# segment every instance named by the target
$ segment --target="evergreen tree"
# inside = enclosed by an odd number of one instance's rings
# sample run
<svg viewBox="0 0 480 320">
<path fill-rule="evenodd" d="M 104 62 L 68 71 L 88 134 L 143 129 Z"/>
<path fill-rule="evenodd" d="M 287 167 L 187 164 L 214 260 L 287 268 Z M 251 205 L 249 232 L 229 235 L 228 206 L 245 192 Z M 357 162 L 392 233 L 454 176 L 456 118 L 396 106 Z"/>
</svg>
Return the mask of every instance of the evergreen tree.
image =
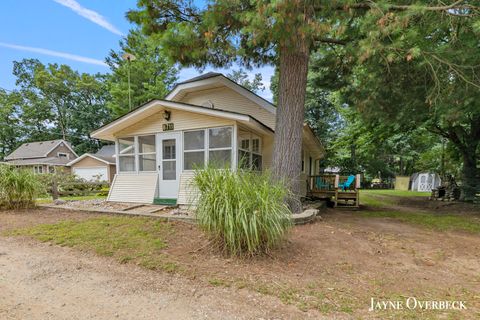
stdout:
<svg viewBox="0 0 480 320">
<path fill-rule="evenodd" d="M 307 75 L 310 52 L 320 45 L 336 46 L 354 42 L 358 39 L 345 39 L 349 34 L 349 29 L 354 29 L 364 21 L 371 28 L 377 28 L 376 20 L 395 12 L 406 17 L 414 17 L 421 23 L 424 13 L 438 13 L 439 19 L 450 12 L 465 9 L 464 1 L 458 1 L 451 5 L 425 6 L 424 4 L 406 5 L 388 1 L 373 2 L 300 0 L 296 1 L 230 0 L 213 0 L 203 9 L 196 8 L 191 0 L 138 0 L 139 9 L 131 11 L 127 15 L 130 20 L 140 25 L 144 33 L 152 35 L 160 43 L 168 55 L 183 65 L 203 67 L 207 64 L 224 67 L 236 61 L 248 66 L 270 63 L 279 66 L 279 88 L 273 160 L 274 174 L 290 182 L 290 188 L 296 196 L 288 202 L 293 212 L 302 210 L 299 202 L 301 161 L 302 131 L 304 119 L 304 106 L 307 81 Z M 376 44 L 371 43 L 372 51 Z M 362 17 L 360 22 L 357 17 Z"/>
<path fill-rule="evenodd" d="M 118 52 L 111 50 L 109 56 L 105 59 L 112 72 L 109 78 L 109 91 L 112 99 L 107 104 L 116 118 L 130 111 L 129 100 L 128 74 L 130 71 L 130 91 L 133 109 L 153 99 L 163 99 L 170 90 L 177 79 L 178 70 L 164 57 L 160 48 L 153 39 L 145 37 L 139 31 L 133 30 L 129 34 L 124 40 L 120 41 L 120 49 Z M 136 60 L 128 61 L 121 57 L 126 53 L 133 54 Z"/>
</svg>

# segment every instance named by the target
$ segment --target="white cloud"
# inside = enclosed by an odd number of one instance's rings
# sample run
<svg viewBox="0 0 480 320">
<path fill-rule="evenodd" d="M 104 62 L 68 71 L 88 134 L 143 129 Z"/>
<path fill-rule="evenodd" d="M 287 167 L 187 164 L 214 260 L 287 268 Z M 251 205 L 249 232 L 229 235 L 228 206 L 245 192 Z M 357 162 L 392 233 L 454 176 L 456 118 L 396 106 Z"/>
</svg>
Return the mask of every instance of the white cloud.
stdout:
<svg viewBox="0 0 480 320">
<path fill-rule="evenodd" d="M 107 19 L 97 12 L 86 8 L 81 6 L 77 1 L 73 0 L 52 0 L 59 4 L 67 7 L 79 15 L 104 28 L 115 34 L 122 36 L 124 35 L 122 32 L 109 22 L 108 23 Z"/>
<path fill-rule="evenodd" d="M 70 60 L 91 64 L 103 66 L 108 66 L 104 61 L 96 59 L 81 56 L 67 53 L 40 48 L 24 46 L 19 45 L 0 42 L 0 46 L 8 48 L 17 50 L 37 53 L 50 56 L 58 57 Z"/>
</svg>

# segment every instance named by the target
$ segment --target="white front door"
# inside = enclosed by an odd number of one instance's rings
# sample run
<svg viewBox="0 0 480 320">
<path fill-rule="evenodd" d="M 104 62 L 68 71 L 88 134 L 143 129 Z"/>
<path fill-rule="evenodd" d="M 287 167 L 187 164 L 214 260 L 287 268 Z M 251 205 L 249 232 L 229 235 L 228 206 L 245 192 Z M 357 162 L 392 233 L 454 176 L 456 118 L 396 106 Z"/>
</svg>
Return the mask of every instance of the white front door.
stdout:
<svg viewBox="0 0 480 320">
<path fill-rule="evenodd" d="M 181 132 L 170 132 L 168 133 L 157 133 L 157 149 L 158 151 L 157 168 L 159 176 L 159 185 L 158 198 L 165 199 L 178 199 L 179 183 L 181 168 Z"/>
</svg>

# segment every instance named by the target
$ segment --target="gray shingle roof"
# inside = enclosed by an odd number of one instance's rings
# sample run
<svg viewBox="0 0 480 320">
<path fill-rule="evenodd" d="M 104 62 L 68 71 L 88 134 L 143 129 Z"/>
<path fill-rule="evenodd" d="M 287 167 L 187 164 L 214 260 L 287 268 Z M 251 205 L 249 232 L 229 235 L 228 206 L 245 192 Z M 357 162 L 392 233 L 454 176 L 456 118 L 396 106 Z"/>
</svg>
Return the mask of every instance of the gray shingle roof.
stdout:
<svg viewBox="0 0 480 320">
<path fill-rule="evenodd" d="M 4 159 L 6 160 L 25 159 L 40 158 L 44 157 L 56 146 L 62 141 L 71 146 L 67 141 L 61 140 L 56 140 L 36 142 L 24 143 Z"/>
<path fill-rule="evenodd" d="M 58 165 L 63 166 L 70 162 L 72 160 L 67 158 L 50 157 L 48 158 L 43 158 L 27 159 L 13 160 L 8 162 L 9 164 L 18 165 Z"/>
<path fill-rule="evenodd" d="M 177 85 L 178 85 L 191 82 L 202 80 L 218 76 L 223 76 L 223 74 L 221 73 L 211 72 L 207 72 L 209 73 L 203 74 L 202 75 L 189 79 L 185 80 L 185 81 L 177 83 Z"/>
<path fill-rule="evenodd" d="M 110 163 L 115 164 L 116 162 L 114 155 L 115 155 L 115 145 L 106 145 L 104 146 L 93 155 L 96 157 L 102 159 Z"/>
<path fill-rule="evenodd" d="M 115 145 L 105 145 L 95 153 L 95 156 L 109 157 L 113 157 L 113 156 L 115 153 Z"/>
</svg>

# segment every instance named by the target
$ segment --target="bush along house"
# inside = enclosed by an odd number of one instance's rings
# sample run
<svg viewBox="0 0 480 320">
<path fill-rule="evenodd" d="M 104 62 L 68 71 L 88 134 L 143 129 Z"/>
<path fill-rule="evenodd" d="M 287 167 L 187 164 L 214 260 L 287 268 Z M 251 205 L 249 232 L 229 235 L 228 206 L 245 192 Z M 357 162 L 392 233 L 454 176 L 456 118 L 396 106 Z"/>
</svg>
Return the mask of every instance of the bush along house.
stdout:
<svg viewBox="0 0 480 320">
<path fill-rule="evenodd" d="M 269 169 L 272 164 L 272 159 L 276 109 L 274 105 L 219 73 L 208 73 L 203 75 L 177 84 L 164 100 L 153 100 L 135 109 L 121 117 L 91 133 L 91 137 L 114 142 L 116 151 L 116 164 L 117 170 L 108 197 L 108 201 L 186 205 L 194 201 L 191 181 L 194 175 L 194 170 L 209 165 L 235 170 L 240 167 L 259 171 Z M 319 161 L 324 153 L 322 145 L 308 125 L 303 126 L 303 147 L 302 176 L 303 196 L 307 191 L 307 176 L 318 172 Z"/>
</svg>

